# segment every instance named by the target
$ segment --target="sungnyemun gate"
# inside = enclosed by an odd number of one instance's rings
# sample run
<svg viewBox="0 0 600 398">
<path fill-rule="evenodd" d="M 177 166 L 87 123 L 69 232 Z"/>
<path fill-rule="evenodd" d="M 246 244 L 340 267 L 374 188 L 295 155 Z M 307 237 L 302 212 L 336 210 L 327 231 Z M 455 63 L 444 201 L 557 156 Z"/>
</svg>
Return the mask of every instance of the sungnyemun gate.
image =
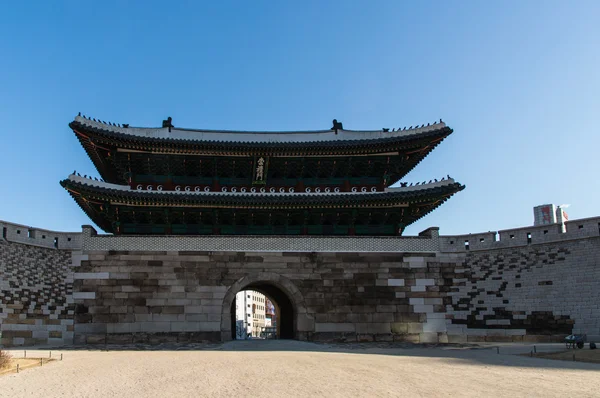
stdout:
<svg viewBox="0 0 600 398">
<path fill-rule="evenodd" d="M 331 129 L 316 131 L 274 132 L 214 131 L 175 128 L 170 117 L 159 128 L 140 128 L 97 121 L 79 115 L 69 124 L 99 172 L 100 180 L 74 174 L 60 182 L 93 221 L 112 236 L 98 236 L 91 227 L 84 227 L 83 253 L 88 253 L 80 268 L 74 289 L 88 294 L 76 307 L 75 339 L 94 342 L 110 334 L 125 341 L 158 333 L 163 339 L 192 340 L 219 340 L 232 338 L 235 294 L 242 289 L 253 289 L 271 297 L 280 308 L 279 337 L 284 338 L 315 339 L 344 338 L 349 335 L 372 339 L 381 334 L 390 335 L 397 319 L 419 322 L 420 315 L 411 312 L 399 281 L 409 286 L 410 278 L 401 264 L 409 259 L 424 259 L 403 252 L 425 249 L 437 235 L 435 230 L 425 231 L 422 237 L 406 240 L 399 238 L 405 227 L 433 210 L 464 187 L 450 178 L 392 188 L 452 131 L 442 122 L 403 130 L 348 131 L 335 119 Z"/>
<path fill-rule="evenodd" d="M 409 128 L 368 131 L 347 130 L 337 119 L 329 129 L 317 131 L 263 132 L 187 129 L 176 127 L 170 117 L 158 128 L 141 128 L 100 121 L 79 115 L 69 125 L 98 172 L 93 175 L 74 172 L 60 183 L 98 228 L 84 224 L 81 232 L 56 232 L 0 221 L 2 232 L 0 243 L 0 327 L 3 345 L 190 342 L 223 341 L 234 338 L 236 293 L 252 289 L 265 295 L 278 307 L 277 337 L 315 341 L 397 341 L 420 342 L 515 341 L 558 338 L 575 331 L 600 336 L 600 318 L 588 306 L 598 301 L 600 218 L 567 221 L 548 204 L 536 209 L 542 224 L 503 231 L 441 237 L 433 226 L 414 236 L 403 235 L 404 229 L 438 207 L 465 187 L 447 175 L 420 182 L 405 181 L 405 176 L 453 131 L 443 121 Z"/>
</svg>

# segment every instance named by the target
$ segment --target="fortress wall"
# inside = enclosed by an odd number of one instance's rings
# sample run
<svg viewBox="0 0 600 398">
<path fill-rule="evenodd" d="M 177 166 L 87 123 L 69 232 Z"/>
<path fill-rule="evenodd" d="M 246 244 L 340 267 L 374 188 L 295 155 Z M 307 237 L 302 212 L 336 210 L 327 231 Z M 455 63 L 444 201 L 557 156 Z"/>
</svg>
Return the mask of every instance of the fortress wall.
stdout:
<svg viewBox="0 0 600 398">
<path fill-rule="evenodd" d="M 495 232 L 454 236 L 438 236 L 437 228 L 428 229 L 416 237 L 141 237 L 97 236 L 92 227 L 84 227 L 83 234 L 67 234 L 63 236 L 80 237 L 81 250 L 59 250 L 38 244 L 37 231 L 33 237 L 8 235 L 0 240 L 0 327 L 3 345 L 22 345 L 71 343 L 131 342 L 220 340 L 228 337 L 222 331 L 231 327 L 227 299 L 248 280 L 270 283 L 280 287 L 289 295 L 297 309 L 296 329 L 298 338 L 309 340 L 446 342 L 556 339 L 573 332 L 600 337 L 600 217 L 566 222 L 567 233 L 559 233 L 558 224 L 501 231 L 498 240 Z M 13 233 L 24 226 L 1 223 L 10 227 Z M 464 245 L 464 240 L 469 240 L 469 250 Z"/>
<path fill-rule="evenodd" d="M 26 226 L 14 223 L 10 223 L 0 220 L 0 229 L 2 233 L 1 239 L 11 242 L 21 243 L 29 245 L 42 247 L 75 250 L 81 249 L 81 232 L 60 232 Z"/>
<path fill-rule="evenodd" d="M 4 346 L 58 344 L 68 344 L 72 342 L 74 326 L 73 314 L 74 307 L 72 290 L 73 274 L 72 270 L 73 252 L 66 250 L 58 250 L 0 240 L 0 329 L 2 336 L 0 343 Z"/>
<path fill-rule="evenodd" d="M 567 241 L 591 237 L 596 237 L 600 236 L 600 217 L 595 217 L 565 222 L 566 232 L 562 233 L 560 224 L 555 224 L 525 227 L 499 231 L 498 233 L 492 231 L 483 233 L 450 236 L 446 235 L 439 236 L 439 248 L 440 252 L 462 253 L 481 250 L 491 250 L 505 248 L 515 248 L 538 244 L 567 242 Z M 469 242 L 467 250 L 465 241 Z"/>
<path fill-rule="evenodd" d="M 590 339 L 600 339 L 600 237 L 586 237 L 579 227 L 583 223 L 575 223 L 577 230 L 570 235 L 581 233 L 585 237 L 540 244 L 533 244 L 512 248 L 471 251 L 464 254 L 464 266 L 456 271 L 460 276 L 446 282 L 451 288 L 446 301 L 446 309 L 449 320 L 448 335 L 450 341 L 511 341 L 549 339 L 554 339 L 572 333 L 586 333 Z M 593 219 L 588 225 L 594 226 L 597 219 Z"/>
</svg>

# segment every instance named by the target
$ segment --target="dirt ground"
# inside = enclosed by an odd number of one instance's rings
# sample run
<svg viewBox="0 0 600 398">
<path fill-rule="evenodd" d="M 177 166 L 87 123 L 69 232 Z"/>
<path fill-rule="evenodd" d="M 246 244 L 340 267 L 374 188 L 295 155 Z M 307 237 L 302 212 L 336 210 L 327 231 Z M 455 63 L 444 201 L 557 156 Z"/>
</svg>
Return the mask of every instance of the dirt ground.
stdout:
<svg viewBox="0 0 600 398">
<path fill-rule="evenodd" d="M 235 397 L 305 397 L 310 396 L 345 397 L 349 396 L 370 397 L 480 397 L 484 396 L 505 397 L 597 397 L 600 390 L 600 364 L 558 361 L 496 353 L 496 349 L 444 348 L 357 348 L 321 345 L 294 341 L 235 341 L 203 350 L 112 351 L 62 350 L 64 360 L 16 374 L 0 376 L 0 397 L 36 396 L 121 397 L 141 396 L 150 397 L 180 396 Z"/>
<path fill-rule="evenodd" d="M 5 374 L 16 373 L 17 369 L 17 364 L 19 367 L 19 371 L 23 371 L 30 368 L 38 366 L 44 366 L 50 362 L 50 360 L 45 358 L 12 358 L 9 366 L 0 370 L 0 376 Z M 40 360 L 44 361 L 42 365 Z M 0 396 L 2 394 L 0 391 Z"/>
</svg>

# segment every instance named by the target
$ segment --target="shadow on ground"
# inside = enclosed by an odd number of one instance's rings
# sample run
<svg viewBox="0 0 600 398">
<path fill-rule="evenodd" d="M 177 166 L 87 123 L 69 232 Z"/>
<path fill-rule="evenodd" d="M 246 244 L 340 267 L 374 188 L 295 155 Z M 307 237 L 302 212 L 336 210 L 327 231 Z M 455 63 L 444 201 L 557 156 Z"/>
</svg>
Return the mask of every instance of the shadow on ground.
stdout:
<svg viewBox="0 0 600 398">
<path fill-rule="evenodd" d="M 14 348 L 7 349 L 16 357 L 20 357 L 19 352 L 27 351 L 27 355 L 35 355 L 39 357 L 39 353 L 52 351 L 52 355 L 68 354 L 68 351 L 147 351 L 184 351 L 273 352 L 277 351 L 313 353 L 343 353 L 353 355 L 381 355 L 416 358 L 437 358 L 463 365 L 484 366 L 503 366 L 516 367 L 600 371 L 600 364 L 546 359 L 519 355 L 531 352 L 534 348 L 534 344 L 511 344 L 487 345 L 463 344 L 422 344 L 400 343 L 333 343 L 329 344 L 306 342 L 294 340 L 239 340 L 223 343 L 202 344 L 198 343 L 168 343 L 156 345 L 133 344 L 127 345 L 117 345 L 81 346 Z M 535 344 L 537 352 L 550 352 L 564 350 L 564 345 L 560 344 Z"/>
</svg>

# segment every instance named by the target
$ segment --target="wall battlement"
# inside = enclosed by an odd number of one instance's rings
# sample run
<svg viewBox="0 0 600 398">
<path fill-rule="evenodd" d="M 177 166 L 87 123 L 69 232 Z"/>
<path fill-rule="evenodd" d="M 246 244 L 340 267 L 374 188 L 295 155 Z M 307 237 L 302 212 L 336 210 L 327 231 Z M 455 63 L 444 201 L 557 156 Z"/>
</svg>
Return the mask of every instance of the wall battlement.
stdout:
<svg viewBox="0 0 600 398">
<path fill-rule="evenodd" d="M 596 237 L 600 236 L 600 217 L 593 217 L 565 222 L 566 233 L 561 231 L 561 224 L 555 224 L 525 227 L 503 230 L 497 232 L 493 231 L 481 233 L 448 236 L 446 235 L 439 236 L 440 252 L 462 252 L 499 249 L 574 240 Z"/>
<path fill-rule="evenodd" d="M 2 238 L 8 241 L 42 247 L 72 250 L 130 250 L 158 251 L 213 250 L 253 251 L 330 252 L 438 252 L 462 253 L 474 251 L 501 249 L 596 237 L 600 236 L 600 217 L 592 217 L 564 222 L 566 231 L 562 232 L 561 224 L 530 226 L 512 229 L 460 235 L 439 235 L 439 228 L 431 227 L 423 231 L 417 236 L 385 237 L 351 236 L 223 236 L 118 236 L 98 234 L 92 226 L 85 225 L 82 232 L 59 232 L 12 223 L 0 220 Z"/>
<path fill-rule="evenodd" d="M 11 242 L 41 247 L 58 249 L 77 250 L 81 248 L 81 232 L 60 232 L 39 228 L 13 223 L 0 220 L 0 229 L 2 233 L 1 239 Z"/>
</svg>

